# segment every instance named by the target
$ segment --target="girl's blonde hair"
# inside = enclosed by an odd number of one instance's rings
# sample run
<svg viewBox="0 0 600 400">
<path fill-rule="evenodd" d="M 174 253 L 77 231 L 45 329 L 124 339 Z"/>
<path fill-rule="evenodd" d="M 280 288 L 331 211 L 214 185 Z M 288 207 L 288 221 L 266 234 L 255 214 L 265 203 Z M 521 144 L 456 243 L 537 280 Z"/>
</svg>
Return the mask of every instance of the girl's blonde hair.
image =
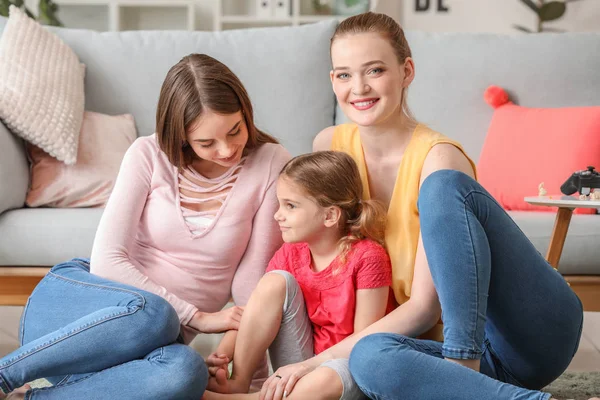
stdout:
<svg viewBox="0 0 600 400">
<path fill-rule="evenodd" d="M 341 217 L 339 223 L 340 233 L 342 237 L 339 242 L 341 249 L 340 260 L 344 263 L 353 243 L 366 238 L 370 239 L 384 246 L 384 239 L 386 219 L 386 213 L 381 203 L 375 200 L 363 200 L 363 186 L 358 168 L 354 160 L 347 153 L 332 151 L 320 151 L 295 157 L 288 162 L 281 171 L 280 176 L 298 185 L 322 207 L 330 207 L 335 206 L 341 208 Z"/>
<path fill-rule="evenodd" d="M 331 54 L 331 49 L 335 40 L 344 36 L 366 33 L 377 33 L 389 42 L 394 51 L 398 62 L 402 65 L 408 57 L 412 57 L 412 53 L 402 28 L 394 19 L 385 14 L 372 12 L 368 12 L 350 17 L 342 21 L 337 27 L 330 41 L 330 56 Z M 410 120 L 415 121 L 414 116 L 408 106 L 406 101 L 408 88 L 404 88 L 402 92 L 402 98 L 401 109 Z"/>
<path fill-rule="evenodd" d="M 156 115 L 156 132 L 159 145 L 161 149 L 167 156 L 170 162 L 179 169 L 183 169 L 193 161 L 195 154 L 191 146 L 187 146 L 187 132 L 206 110 L 210 110 L 218 114 L 232 114 L 241 111 L 248 130 L 248 140 L 244 150 L 246 152 L 260 146 L 265 143 L 277 143 L 277 140 L 257 128 L 254 123 L 254 117 L 252 105 L 247 92 L 240 80 L 227 66 L 215 59 L 205 54 L 190 54 L 182 59 L 169 70 L 161 88 Z"/>
</svg>

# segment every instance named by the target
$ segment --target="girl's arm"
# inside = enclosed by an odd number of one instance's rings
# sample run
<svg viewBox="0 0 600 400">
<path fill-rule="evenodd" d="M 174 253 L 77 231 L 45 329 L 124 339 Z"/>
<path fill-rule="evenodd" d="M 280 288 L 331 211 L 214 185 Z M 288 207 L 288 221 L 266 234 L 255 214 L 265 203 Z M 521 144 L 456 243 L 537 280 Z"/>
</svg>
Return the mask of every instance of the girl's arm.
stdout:
<svg viewBox="0 0 600 400">
<path fill-rule="evenodd" d="M 356 307 L 354 321 L 354 332 L 359 332 L 369 326 L 373 323 L 384 317 L 387 305 L 389 293 L 389 286 L 372 289 L 358 289 L 356 295 Z"/>
<path fill-rule="evenodd" d="M 265 383 L 261 392 L 260 399 L 273 400 L 281 400 L 272 396 L 267 396 L 267 388 L 280 384 L 276 381 L 281 379 L 287 393 L 291 393 L 296 383 L 304 376 L 314 370 L 327 360 L 339 358 L 349 358 L 352 348 L 362 338 L 373 333 L 396 333 L 414 337 L 426 332 L 436 324 L 441 315 L 441 309 L 429 270 L 421 240 L 419 240 L 415 270 L 412 286 L 411 298 L 406 302 L 384 317 L 373 323 L 364 329 L 356 332 L 318 355 L 302 362 L 279 368 L 275 373 L 283 378 L 275 378 L 273 374 Z"/>
<path fill-rule="evenodd" d="M 148 138 L 140 138 L 133 143 L 127 151 L 122 162 L 114 187 L 99 224 L 93 246 L 91 257 L 91 272 L 102 277 L 134 286 L 141 289 L 157 294 L 164 298 L 175 308 L 182 324 L 186 325 L 198 310 L 192 305 L 171 293 L 161 286 L 152 281 L 133 265 L 129 257 L 129 252 L 135 240 L 141 216 L 151 189 L 151 182 L 154 166 L 154 159 L 157 149 Z"/>
</svg>

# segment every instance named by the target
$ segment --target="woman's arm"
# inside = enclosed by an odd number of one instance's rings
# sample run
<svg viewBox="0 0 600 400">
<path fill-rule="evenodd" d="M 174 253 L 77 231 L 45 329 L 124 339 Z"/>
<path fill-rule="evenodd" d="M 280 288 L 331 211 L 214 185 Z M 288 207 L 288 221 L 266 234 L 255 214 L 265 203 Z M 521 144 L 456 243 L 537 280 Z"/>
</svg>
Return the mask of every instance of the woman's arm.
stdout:
<svg viewBox="0 0 600 400">
<path fill-rule="evenodd" d="M 421 236 L 419 238 L 415 261 L 415 268 L 411 290 L 411 296 L 408 301 L 383 318 L 362 331 L 358 332 L 325 351 L 312 359 L 308 360 L 310 366 L 317 365 L 330 358 L 347 358 L 356 342 L 369 334 L 385 332 L 399 334 L 414 337 L 426 332 L 436 324 L 441 315 L 441 308 L 430 272 Z M 444 169 L 455 169 L 474 177 L 474 171 L 469 161 L 460 150 L 453 145 L 444 143 L 434 146 L 430 151 L 424 163 L 421 178 L 421 183 L 433 172 Z"/>
<path fill-rule="evenodd" d="M 358 289 L 356 295 L 356 307 L 354 321 L 354 332 L 359 332 L 380 319 L 385 315 L 389 293 L 389 286 L 371 289 Z"/>
<path fill-rule="evenodd" d="M 335 129 L 335 126 L 331 126 L 326 128 L 319 132 L 313 141 L 313 150 L 314 152 L 318 151 L 322 151 L 331 150 L 331 146 Z"/>
<path fill-rule="evenodd" d="M 175 308 L 182 324 L 186 325 L 197 311 L 196 307 L 174 295 L 161 286 L 152 281 L 132 264 L 129 257 L 129 252 L 134 242 L 139 227 L 139 223 L 151 188 L 151 181 L 154 165 L 153 161 L 156 150 L 148 138 L 142 138 L 135 141 L 127 151 L 121 164 L 120 170 L 110 197 L 102 216 L 94 241 L 91 258 L 91 272 L 102 277 L 134 286 L 141 289 L 157 294 L 164 298 Z"/>
<path fill-rule="evenodd" d="M 265 272 L 266 267 L 277 250 L 283 243 L 281 232 L 274 216 L 279 206 L 276 194 L 276 184 L 280 171 L 287 161 L 291 158 L 288 152 L 282 147 L 278 147 L 272 157 L 267 180 L 267 185 L 262 202 L 254 217 L 251 236 L 245 252 L 236 271 L 232 284 L 232 296 L 236 305 L 245 305 L 249 299 L 252 292 Z"/>
</svg>

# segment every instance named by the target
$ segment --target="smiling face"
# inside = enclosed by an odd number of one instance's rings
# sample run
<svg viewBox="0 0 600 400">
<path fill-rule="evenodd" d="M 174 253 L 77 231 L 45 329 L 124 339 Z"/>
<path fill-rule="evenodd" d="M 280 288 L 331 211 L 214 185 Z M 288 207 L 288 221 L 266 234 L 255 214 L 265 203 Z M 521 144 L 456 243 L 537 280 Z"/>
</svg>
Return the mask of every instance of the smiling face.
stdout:
<svg viewBox="0 0 600 400">
<path fill-rule="evenodd" d="M 230 114 L 218 114 L 207 109 L 203 113 L 192 125 L 191 129 L 187 133 L 187 141 L 195 153 L 200 159 L 211 162 L 225 168 L 229 168 L 238 163 L 243 155 L 244 148 L 248 140 L 248 130 L 241 112 Z"/>
<path fill-rule="evenodd" d="M 409 57 L 401 65 L 389 41 L 376 32 L 365 33 L 344 35 L 335 39 L 331 47 L 331 54 L 333 69 L 331 73 L 331 79 L 334 92 L 343 111 L 349 119 L 360 126 L 371 126 L 381 123 L 391 117 L 401 115 L 401 109 L 403 90 L 411 83 L 414 76 L 414 66 L 412 61 Z"/>
<path fill-rule="evenodd" d="M 279 203 L 279 208 L 274 217 L 278 223 L 282 232 L 283 240 L 287 243 L 305 242 L 310 243 L 318 239 L 320 235 L 329 224 L 326 223 L 327 217 L 327 213 L 325 208 L 318 205 L 315 199 L 307 195 L 305 191 L 298 185 L 285 176 L 280 176 L 277 182 L 277 196 Z"/>
</svg>

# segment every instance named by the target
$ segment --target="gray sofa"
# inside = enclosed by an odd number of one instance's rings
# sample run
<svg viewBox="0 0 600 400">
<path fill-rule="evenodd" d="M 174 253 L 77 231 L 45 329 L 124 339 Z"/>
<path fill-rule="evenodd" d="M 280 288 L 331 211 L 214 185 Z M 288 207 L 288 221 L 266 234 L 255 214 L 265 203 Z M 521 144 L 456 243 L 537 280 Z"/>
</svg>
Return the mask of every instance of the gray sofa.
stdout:
<svg viewBox="0 0 600 400">
<path fill-rule="evenodd" d="M 219 32 L 136 32 L 102 33 L 82 30 L 54 29 L 73 49 L 87 66 L 85 83 L 86 109 L 107 114 L 131 113 L 135 117 L 139 136 L 153 133 L 154 115 L 159 89 L 168 68 L 189 52 L 208 53 L 227 64 L 245 83 L 255 106 L 257 125 L 279 138 L 293 155 L 310 151 L 313 136 L 326 126 L 346 121 L 337 108 L 329 80 L 329 39 L 335 27 L 334 21 L 296 27 L 281 27 Z M 600 34 L 493 35 L 489 34 L 441 34 L 409 32 L 408 38 L 413 50 L 417 73 L 409 92 L 409 105 L 419 120 L 461 142 L 477 162 L 493 111 L 482 99 L 486 87 L 494 83 L 516 93 L 515 101 L 523 106 L 545 107 L 600 105 Z M 28 183 L 28 165 L 22 142 L 0 124 L 0 267 L 49 266 L 75 256 L 89 256 L 102 209 L 23 209 Z M 572 219 L 559 270 L 567 276 L 586 275 L 594 282 L 600 282 L 600 215 L 575 215 Z M 540 251 L 545 254 L 554 222 L 554 213 L 514 212 L 510 214 Z M 0 19 L 0 31 L 7 21 Z M 600 297 L 597 285 L 594 293 Z"/>
</svg>

